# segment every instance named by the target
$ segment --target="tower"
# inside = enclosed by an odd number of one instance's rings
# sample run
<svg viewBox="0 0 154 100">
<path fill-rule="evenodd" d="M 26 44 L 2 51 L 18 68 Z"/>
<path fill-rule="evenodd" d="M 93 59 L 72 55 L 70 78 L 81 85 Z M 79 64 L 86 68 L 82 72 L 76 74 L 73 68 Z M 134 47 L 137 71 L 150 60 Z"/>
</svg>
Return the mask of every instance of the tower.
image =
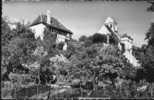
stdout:
<svg viewBox="0 0 154 100">
<path fill-rule="evenodd" d="M 114 39 L 118 39 L 119 42 L 120 37 L 118 33 L 118 29 L 117 22 L 111 17 L 107 17 L 105 20 L 103 25 L 97 33 L 106 35 L 107 39 L 106 43 L 109 44 L 109 40 L 110 40 L 109 36 L 112 35 L 116 38 Z"/>
</svg>

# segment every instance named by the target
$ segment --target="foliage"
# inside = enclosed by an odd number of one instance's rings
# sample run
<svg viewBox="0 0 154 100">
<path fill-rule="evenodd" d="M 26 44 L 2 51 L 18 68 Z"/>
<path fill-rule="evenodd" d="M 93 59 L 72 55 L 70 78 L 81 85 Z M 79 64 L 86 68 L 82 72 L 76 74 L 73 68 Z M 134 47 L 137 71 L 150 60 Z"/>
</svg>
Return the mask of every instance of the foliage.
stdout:
<svg viewBox="0 0 154 100">
<path fill-rule="evenodd" d="M 106 36 L 101 34 L 95 33 L 95 34 L 89 37 L 89 39 L 91 39 L 93 43 L 98 43 L 107 41 L 106 40 Z"/>
<path fill-rule="evenodd" d="M 141 63 L 143 68 L 139 70 L 136 69 L 130 64 L 122 53 L 114 43 L 113 38 L 110 39 L 111 45 L 105 45 L 104 43 L 106 40 L 106 36 L 99 34 L 95 34 L 91 36 L 82 36 L 78 41 L 72 40 L 68 42 L 68 47 L 67 51 L 63 51 L 59 49 L 55 42 L 56 34 L 51 32 L 47 29 L 44 31 L 45 36 L 43 41 L 39 40 L 41 39 L 36 40 L 33 33 L 22 24 L 18 23 L 17 28 L 18 29 L 10 30 L 7 22 L 3 18 L 2 27 L 2 44 L 2 70 L 4 71 L 2 75 L 2 79 L 8 78 L 8 80 L 10 79 L 12 83 L 15 83 L 19 90 L 17 91 L 18 97 L 23 96 L 25 89 L 28 93 L 27 96 L 32 96 L 31 92 L 36 95 L 33 90 L 29 89 L 22 88 L 22 84 L 30 84 L 29 80 L 35 84 L 39 83 L 45 86 L 48 84 L 58 84 L 61 82 L 71 86 L 71 88 L 64 92 L 60 93 L 51 93 L 50 97 L 63 96 L 67 97 L 78 96 L 101 97 L 120 98 L 129 98 L 148 97 L 152 97 L 154 96 L 150 89 L 154 86 L 148 84 L 153 81 L 154 52 L 154 46 L 152 41 L 154 40 L 153 36 L 153 24 L 146 36 L 146 39 L 148 39 L 148 45 L 141 46 L 143 48 L 134 47 L 133 53 Z M 144 85 L 148 87 L 143 91 L 138 91 L 136 90 Z M 37 70 L 31 70 L 30 64 L 33 68 L 35 63 L 37 63 Z M 61 61 L 56 60 L 52 61 L 50 60 L 55 58 L 56 59 L 64 59 Z M 37 91 L 38 86 L 31 86 Z M 21 76 L 24 72 L 29 76 Z M 141 82 L 143 79 L 148 79 L 148 81 Z M 23 77 L 27 79 L 27 80 L 23 80 Z M 38 87 L 43 90 L 45 88 Z M 7 89 L 3 89 L 4 91 L 8 91 Z M 64 55 L 65 59 L 61 56 Z M 27 65 L 29 67 L 24 67 Z"/>
<path fill-rule="evenodd" d="M 149 0 L 149 3 L 151 3 L 151 6 L 147 8 L 147 11 L 153 12 L 154 10 L 154 2 L 150 2 Z"/>
<path fill-rule="evenodd" d="M 151 26 L 146 34 L 145 40 L 146 38 L 148 41 L 148 45 L 152 45 L 153 47 L 154 43 L 154 23 L 151 23 Z"/>
<path fill-rule="evenodd" d="M 154 74 L 153 75 L 154 71 L 154 43 L 153 45 L 154 39 L 154 23 L 152 23 L 150 28 L 149 29 L 149 30 L 146 34 L 145 40 L 146 38 L 147 42 L 147 45 L 142 45 L 142 47 L 140 48 L 134 47 L 134 53 L 136 57 L 137 57 L 140 62 L 143 69 L 141 71 L 141 68 L 138 72 L 138 77 L 141 77 L 145 79 L 150 82 L 153 82 L 154 80 L 154 76 L 153 78 Z"/>
</svg>

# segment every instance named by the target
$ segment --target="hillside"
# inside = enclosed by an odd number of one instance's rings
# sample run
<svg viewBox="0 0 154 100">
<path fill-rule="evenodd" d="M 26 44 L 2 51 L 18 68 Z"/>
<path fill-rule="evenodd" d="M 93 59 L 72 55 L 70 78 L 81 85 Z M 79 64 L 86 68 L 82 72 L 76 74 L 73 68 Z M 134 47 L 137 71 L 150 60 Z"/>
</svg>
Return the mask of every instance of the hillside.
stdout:
<svg viewBox="0 0 154 100">
<path fill-rule="evenodd" d="M 17 22 L 17 28 L 12 30 L 10 28 L 8 24 L 3 17 L 2 22 L 2 58 L 1 62 L 2 76 L 1 80 L 2 82 L 2 98 L 33 99 L 50 99 L 52 98 L 57 99 L 85 97 L 91 97 L 114 98 L 154 98 L 154 87 L 153 80 L 147 80 L 143 75 L 143 78 L 138 77 L 145 74 L 151 76 L 151 79 L 153 79 L 152 73 L 150 73 L 153 69 L 148 70 L 145 66 L 152 66 L 153 61 L 151 56 L 147 55 L 153 55 L 153 42 L 151 42 L 153 38 L 149 38 L 149 46 L 147 51 L 145 48 L 145 53 L 148 58 L 144 58 L 142 50 L 140 52 L 136 47 L 135 54 L 140 60 L 142 64 L 142 68 L 145 68 L 145 72 L 141 69 L 137 69 L 131 64 L 128 61 L 116 45 L 106 45 L 101 41 L 98 40 L 98 36 L 96 34 L 89 37 L 84 36 L 78 40 L 72 40 L 68 42 L 68 50 L 64 51 L 58 48 L 61 45 L 55 46 L 55 42 L 50 32 L 46 31 L 45 39 L 42 41 L 39 39 L 36 40 L 33 33 L 22 24 Z M 149 59 L 147 63 L 145 59 Z M 147 64 L 151 61 L 151 65 Z M 147 36 L 153 36 L 152 34 Z M 101 39 L 104 39 L 103 35 Z M 151 30 L 154 28 L 152 26 Z M 143 59 L 144 63 L 142 63 Z"/>
</svg>

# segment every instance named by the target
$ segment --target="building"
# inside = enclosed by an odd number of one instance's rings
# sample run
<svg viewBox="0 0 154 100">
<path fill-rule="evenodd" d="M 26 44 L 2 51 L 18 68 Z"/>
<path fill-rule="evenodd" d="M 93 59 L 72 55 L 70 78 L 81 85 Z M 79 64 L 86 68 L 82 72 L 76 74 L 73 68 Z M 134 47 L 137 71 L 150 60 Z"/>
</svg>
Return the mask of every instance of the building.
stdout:
<svg viewBox="0 0 154 100">
<path fill-rule="evenodd" d="M 114 39 L 116 43 L 117 44 L 120 40 L 120 36 L 118 32 L 118 27 L 117 22 L 113 19 L 115 18 L 109 17 L 107 17 L 104 22 L 105 23 L 101 26 L 100 30 L 96 33 L 102 34 L 107 36 L 107 37 L 106 41 L 107 39 L 106 43 L 109 44 L 110 44 L 110 37 L 112 36 Z"/>
<path fill-rule="evenodd" d="M 123 49 L 123 54 L 133 66 L 139 67 L 141 65 L 137 62 L 139 61 L 133 56 L 132 52 L 133 42 L 133 38 L 132 38 L 126 34 L 125 34 L 121 36 L 121 46 L 123 46 L 122 51 Z"/>
<path fill-rule="evenodd" d="M 125 46 L 123 47 L 124 53 L 126 51 L 130 51 L 128 52 L 132 53 L 133 39 L 134 38 L 132 38 L 125 33 L 125 35 L 124 33 L 121 37 L 121 41 L 120 39 L 121 43 L 121 45 Z"/>
<path fill-rule="evenodd" d="M 47 28 L 49 30 L 51 34 L 55 34 L 56 36 L 56 42 L 57 44 L 63 42 L 64 42 L 64 45 L 67 45 L 66 41 L 71 39 L 73 32 L 72 32 L 63 25 L 56 19 L 55 18 L 50 16 L 50 12 L 49 10 L 45 13 L 47 14 L 41 14 L 32 22 L 33 23 L 29 25 L 29 27 L 35 35 L 36 40 L 37 39 L 40 38 L 42 41 L 44 38 L 44 32 Z M 65 48 L 67 47 L 65 46 L 64 46 Z"/>
<path fill-rule="evenodd" d="M 103 25 L 97 33 L 105 35 L 107 39 L 106 44 L 111 44 L 110 42 L 110 38 L 112 37 L 115 43 L 114 44 L 118 46 L 118 48 L 122 51 L 124 56 L 126 57 L 129 62 L 135 66 L 139 66 L 139 64 L 135 57 L 132 55 L 133 39 L 134 38 L 132 38 L 126 34 L 120 35 L 122 34 L 119 34 L 118 30 L 118 26 L 116 21 L 111 17 L 107 17 L 109 18 L 105 18 L 107 19 L 105 20 Z"/>
</svg>

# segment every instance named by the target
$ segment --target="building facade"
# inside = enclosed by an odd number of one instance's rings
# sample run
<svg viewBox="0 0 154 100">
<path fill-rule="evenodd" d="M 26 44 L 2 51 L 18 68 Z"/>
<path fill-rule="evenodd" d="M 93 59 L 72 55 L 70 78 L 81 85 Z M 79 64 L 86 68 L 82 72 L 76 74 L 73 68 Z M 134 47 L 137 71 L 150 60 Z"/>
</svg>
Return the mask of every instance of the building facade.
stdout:
<svg viewBox="0 0 154 100">
<path fill-rule="evenodd" d="M 45 30 L 48 30 L 49 34 L 55 35 L 55 40 L 57 44 L 62 43 L 64 43 L 64 46 L 66 49 L 67 41 L 71 40 L 73 32 L 72 32 L 63 25 L 56 19 L 55 18 L 50 16 L 50 11 L 47 11 L 46 14 L 40 14 L 32 23 L 29 27 L 31 29 L 34 34 L 36 39 L 40 38 L 43 41 L 45 34 L 44 35 Z"/>
<path fill-rule="evenodd" d="M 112 38 L 113 39 L 115 43 L 113 44 L 117 45 L 117 47 L 121 50 L 123 54 L 127 59 L 129 62 L 135 66 L 139 66 L 139 64 L 135 57 L 132 55 L 133 39 L 134 38 L 132 38 L 126 34 L 120 35 L 118 31 L 118 27 L 117 22 L 111 17 L 107 17 L 109 18 L 105 18 L 107 19 L 105 20 L 103 25 L 97 33 L 101 34 L 106 35 L 106 44 L 111 44 L 110 42 L 110 38 Z"/>
</svg>

